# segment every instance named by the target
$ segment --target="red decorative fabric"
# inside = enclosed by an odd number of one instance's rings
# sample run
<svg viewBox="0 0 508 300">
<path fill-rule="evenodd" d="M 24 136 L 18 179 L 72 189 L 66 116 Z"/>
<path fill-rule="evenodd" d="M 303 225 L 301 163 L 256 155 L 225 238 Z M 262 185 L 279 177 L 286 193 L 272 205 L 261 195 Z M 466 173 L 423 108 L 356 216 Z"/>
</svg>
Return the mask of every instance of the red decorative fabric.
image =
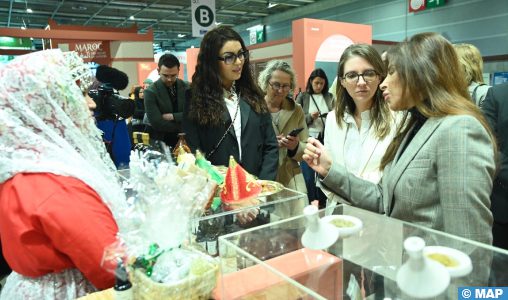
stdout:
<svg viewBox="0 0 508 300">
<path fill-rule="evenodd" d="M 2 239 L 3 254 L 13 270 L 20 274 L 31 277 L 37 277 L 50 273 L 59 272 L 66 269 L 77 268 L 96 288 L 101 289 L 112 287 L 114 283 L 114 275 L 104 270 L 100 265 L 105 245 L 109 245 L 115 241 L 118 228 L 109 209 L 101 200 L 97 193 L 79 179 L 47 173 L 19 173 L 0 185 L 0 235 Z"/>
<path fill-rule="evenodd" d="M 223 202 L 234 202 L 247 200 L 256 197 L 261 192 L 262 188 L 260 184 L 256 180 L 253 176 L 246 171 L 234 160 L 233 156 L 231 155 L 228 169 L 226 175 L 225 179 L 224 186 L 221 193 L 221 198 Z"/>
</svg>

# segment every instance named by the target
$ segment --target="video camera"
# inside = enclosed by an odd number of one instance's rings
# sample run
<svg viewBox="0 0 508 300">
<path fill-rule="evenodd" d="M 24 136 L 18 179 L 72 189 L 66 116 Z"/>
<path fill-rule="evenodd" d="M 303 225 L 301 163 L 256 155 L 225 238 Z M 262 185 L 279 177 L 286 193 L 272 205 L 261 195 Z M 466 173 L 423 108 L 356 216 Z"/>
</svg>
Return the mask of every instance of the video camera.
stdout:
<svg viewBox="0 0 508 300">
<path fill-rule="evenodd" d="M 126 119 L 132 116 L 135 110 L 135 102 L 127 98 L 119 95 L 116 90 L 122 90 L 126 88 L 128 84 L 128 77 L 125 73 L 113 68 L 103 65 L 102 65 L 97 68 L 96 75 L 97 80 L 101 82 L 101 85 L 96 89 L 91 90 L 87 93 L 94 101 L 96 105 L 95 113 L 96 119 L 100 121 L 105 120 L 115 120 L 119 117 Z"/>
</svg>

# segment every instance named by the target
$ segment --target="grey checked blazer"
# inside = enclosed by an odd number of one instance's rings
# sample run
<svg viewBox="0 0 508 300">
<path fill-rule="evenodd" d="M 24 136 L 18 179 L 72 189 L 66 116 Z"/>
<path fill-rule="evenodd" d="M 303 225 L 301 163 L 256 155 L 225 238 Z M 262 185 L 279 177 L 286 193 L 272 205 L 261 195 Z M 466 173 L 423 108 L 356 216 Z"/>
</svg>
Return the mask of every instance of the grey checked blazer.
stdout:
<svg viewBox="0 0 508 300">
<path fill-rule="evenodd" d="M 471 116 L 460 115 L 440 118 L 428 118 L 401 156 L 400 147 L 394 159 L 385 169 L 381 182 L 377 185 L 353 176 L 338 164 L 333 164 L 328 175 L 322 181 L 328 188 L 358 207 L 377 212 L 399 219 L 469 239 L 491 244 L 492 240 L 491 228 L 493 219 L 490 210 L 490 196 L 495 168 L 493 145 L 486 131 L 479 121 Z"/>
</svg>

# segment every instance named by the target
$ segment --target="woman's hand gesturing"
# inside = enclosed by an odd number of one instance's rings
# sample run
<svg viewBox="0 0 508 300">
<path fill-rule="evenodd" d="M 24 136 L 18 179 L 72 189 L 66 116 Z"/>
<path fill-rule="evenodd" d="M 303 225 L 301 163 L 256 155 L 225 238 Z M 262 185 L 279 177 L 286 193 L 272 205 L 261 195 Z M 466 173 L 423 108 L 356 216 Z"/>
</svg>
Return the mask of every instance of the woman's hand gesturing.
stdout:
<svg viewBox="0 0 508 300">
<path fill-rule="evenodd" d="M 322 177 L 326 177 L 328 173 L 332 163 L 332 161 L 330 157 L 326 151 L 323 145 L 316 139 L 311 137 L 307 140 L 306 149 L 305 147 L 303 158 L 310 167 L 315 171 Z"/>
</svg>

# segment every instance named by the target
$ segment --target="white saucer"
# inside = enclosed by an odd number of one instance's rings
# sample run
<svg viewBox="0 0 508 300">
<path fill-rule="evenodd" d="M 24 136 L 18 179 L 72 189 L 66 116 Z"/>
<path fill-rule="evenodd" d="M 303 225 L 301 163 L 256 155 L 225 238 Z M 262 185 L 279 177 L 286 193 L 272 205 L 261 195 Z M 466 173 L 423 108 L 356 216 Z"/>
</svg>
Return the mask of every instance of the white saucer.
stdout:
<svg viewBox="0 0 508 300">
<path fill-rule="evenodd" d="M 339 231 L 339 237 L 341 238 L 349 236 L 357 233 L 363 228 L 363 224 L 361 220 L 358 218 L 352 216 L 346 215 L 331 215 L 321 218 L 321 222 L 325 222 L 330 224 Z M 336 219 L 339 219 L 352 222 L 355 225 L 351 227 L 337 227 L 329 222 Z"/>
<path fill-rule="evenodd" d="M 445 255 L 456 261 L 459 264 L 456 266 L 445 266 L 449 273 L 451 277 L 459 277 L 467 275 L 471 272 L 473 268 L 471 260 L 469 256 L 463 252 L 452 248 L 441 246 L 426 246 L 423 250 L 424 255 L 428 258 L 434 260 L 427 255 L 435 253 Z"/>
</svg>

